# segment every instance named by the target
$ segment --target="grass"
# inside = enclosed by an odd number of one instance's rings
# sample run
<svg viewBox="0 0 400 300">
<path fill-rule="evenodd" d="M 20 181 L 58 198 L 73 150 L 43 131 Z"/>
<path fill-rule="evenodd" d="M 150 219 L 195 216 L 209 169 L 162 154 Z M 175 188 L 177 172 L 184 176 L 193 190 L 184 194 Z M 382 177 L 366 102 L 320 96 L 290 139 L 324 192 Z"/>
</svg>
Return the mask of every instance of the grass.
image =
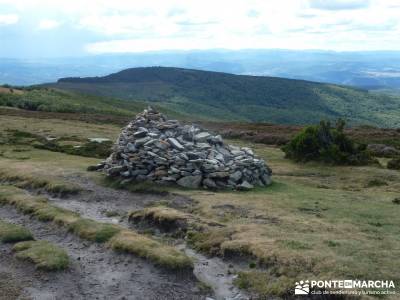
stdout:
<svg viewBox="0 0 400 300">
<path fill-rule="evenodd" d="M 64 226 L 70 226 L 75 223 L 79 220 L 79 214 L 70 211 L 59 207 L 49 205 L 47 201 L 45 201 L 42 207 L 38 207 L 37 209 L 33 211 L 33 214 L 38 220 L 46 222 L 47 221 L 54 221 L 56 224 Z"/>
<path fill-rule="evenodd" d="M 174 238 L 189 238 L 190 233 L 195 234 L 199 232 L 207 232 L 209 225 L 206 221 L 189 213 L 158 204 L 159 206 L 146 207 L 146 208 L 128 213 L 128 220 L 141 227 L 144 225 L 145 230 L 153 229 L 155 227 L 159 229 L 162 233 Z"/>
<path fill-rule="evenodd" d="M 14 245 L 13 249 L 16 253 L 16 257 L 19 259 L 31 261 L 39 269 L 50 271 L 62 270 L 67 268 L 69 264 L 69 260 L 68 255 L 64 250 L 57 246 L 47 241 L 27 241 L 23 242 L 20 242 Z"/>
<path fill-rule="evenodd" d="M 174 247 L 167 246 L 163 246 L 158 242 L 148 237 L 136 233 L 132 231 L 122 230 L 112 238 L 109 242 L 110 247 L 115 250 L 130 253 L 148 259 L 158 265 L 172 269 L 189 269 L 193 268 L 193 264 L 190 258 L 181 252 L 177 251 Z"/>
<path fill-rule="evenodd" d="M 32 214 L 41 209 L 45 208 L 47 205 L 47 199 L 40 197 L 31 197 L 24 193 L 18 188 L 10 186 L 0 186 L 0 203 L 4 205 L 7 204 L 15 206 L 18 210 L 25 214 Z"/>
<path fill-rule="evenodd" d="M 23 131 L 19 129 L 9 129 L 4 131 L 1 141 L 2 144 L 14 145 L 18 146 L 12 150 L 15 152 L 25 152 L 29 151 L 29 147 L 57 152 L 67 153 L 67 154 L 84 156 L 88 157 L 105 158 L 111 154 L 111 149 L 113 142 L 110 140 L 104 141 L 100 143 L 98 142 L 73 136 L 51 137 L 51 139 L 45 134 L 34 134 L 28 131 Z M 29 159 L 29 156 L 20 155 L 19 159 Z"/>
<path fill-rule="evenodd" d="M 76 234 L 80 237 L 84 239 L 100 243 L 104 243 L 110 239 L 119 232 L 122 231 L 120 227 L 113 224 L 103 223 L 98 222 L 88 219 L 83 219 L 81 218 L 74 222 L 68 227 L 70 231 Z"/>
<path fill-rule="evenodd" d="M 33 235 L 32 234 L 29 230 L 22 226 L 10 223 L 0 220 L 0 242 L 5 243 L 13 243 L 23 241 L 31 240 L 33 239 Z"/>
<path fill-rule="evenodd" d="M 24 132 L 29 132 L 35 135 L 55 136 L 56 137 L 66 139 L 74 139 L 85 140 L 89 138 L 95 138 L 97 137 L 115 139 L 118 134 L 121 127 L 120 125 L 110 124 L 107 122 L 100 124 L 92 124 L 79 120 L 67 120 L 59 119 L 57 115 L 52 118 L 45 119 L 37 118 L 33 118 L 18 116 L 1 115 L 0 122 L 0 131 L 4 132 L 12 130 L 16 130 Z"/>
<path fill-rule="evenodd" d="M 42 189 L 48 192 L 53 194 L 57 194 L 63 196 L 69 194 L 75 194 L 81 191 L 81 188 L 75 184 L 63 182 L 63 181 L 43 176 L 35 176 L 19 172 L 12 167 L 4 168 L 5 169 L 0 170 L 0 181 L 5 182 L 12 183 L 19 187 L 23 188 Z"/>
<path fill-rule="evenodd" d="M 172 269 L 191 269 L 193 266 L 191 259 L 181 252 L 173 247 L 165 245 L 160 242 L 117 225 L 99 222 L 89 219 L 82 218 L 76 213 L 50 204 L 44 198 L 27 195 L 23 190 L 10 186 L 0 186 L 0 204 L 6 204 L 13 205 L 23 213 L 32 215 L 41 221 L 52 221 L 57 224 L 64 227 L 81 238 L 87 240 L 100 243 L 107 243 L 113 250 L 127 252 L 149 260 L 158 265 Z"/>
<path fill-rule="evenodd" d="M 282 287 L 275 293 L 284 295 L 287 284 L 278 278 L 286 278 L 293 283 L 297 280 L 316 279 L 349 279 L 356 278 L 368 280 L 379 279 L 395 281 L 396 286 L 400 286 L 400 263 L 398 259 L 400 246 L 399 230 L 400 226 L 399 211 L 400 172 L 386 169 L 385 164 L 368 166 L 325 166 L 315 162 L 297 163 L 284 159 L 284 153 L 276 147 L 235 140 L 226 142 L 252 147 L 258 155 L 265 159 L 273 171 L 273 184 L 266 188 L 258 188 L 248 192 L 218 192 L 168 189 L 168 191 L 193 198 L 189 216 L 195 220 L 203 220 L 207 223 L 223 224 L 223 228 L 209 226 L 203 231 L 190 227 L 188 234 L 195 248 L 211 255 L 229 256 L 234 254 L 239 261 L 248 260 L 256 264 L 256 268 L 249 270 L 259 275 L 243 274 L 240 285 L 263 295 L 279 288 L 267 287 L 270 282 Z M 86 167 L 98 163 L 96 159 L 30 148 L 23 152 L 15 152 L 16 145 L 0 145 L 0 150 L 5 155 L 0 157 L 0 170 L 38 178 L 46 174 L 46 178 L 58 179 L 64 176 L 85 176 L 101 180 L 101 174 L 96 172 L 86 173 Z M 76 121 L 32 119 L 22 118 L 15 120 L 1 116 L 0 124 L 24 131 L 39 132 L 42 128 L 57 136 L 71 137 L 71 133 L 82 138 L 99 136 L 115 139 L 119 131 L 118 126 L 105 124 L 103 128 L 97 124 L 87 124 Z M 129 251 L 131 244 L 136 254 L 141 249 L 135 234 L 124 241 L 127 236 L 120 231 L 106 242 L 110 245 L 112 240 L 116 251 Z M 14 203 L 29 213 L 43 207 L 46 200 L 37 198 L 34 203 L 22 195 L 14 195 Z M 359 137 L 370 137 L 367 133 L 371 131 L 371 137 L 377 138 L 383 136 L 382 132 L 364 127 Z M 66 228 L 81 216 L 58 214 L 59 219 L 66 220 Z M 136 191 L 154 192 L 154 186 L 135 186 Z M 170 218 L 166 211 L 157 211 L 155 218 Z M 22 161 L 15 158 L 22 153 L 30 158 Z M 159 242 L 160 257 L 165 244 Z M 387 133 L 395 138 L 397 133 L 393 130 Z M 23 127 L 28 121 L 30 130 Z M 19 194 L 13 189 L 9 194 Z M 233 209 L 226 210 L 227 205 Z"/>
<path fill-rule="evenodd" d="M 30 88 L 22 90 L 14 89 L 14 93 L 7 92 L 3 90 L 0 90 L 0 105 L 35 111 L 41 111 L 67 113 L 95 113 L 121 115 L 129 115 L 135 112 L 138 112 L 144 108 L 147 104 L 130 101 L 124 101 L 102 97 L 98 97 L 86 95 L 54 89 L 42 88 Z"/>
<path fill-rule="evenodd" d="M 298 164 L 285 159 L 282 151 L 277 148 L 254 144 L 255 152 L 262 156 L 273 170 L 273 184 L 267 188 L 260 188 L 246 193 L 190 191 L 190 196 L 197 202 L 192 212 L 197 216 L 224 224 L 226 228 L 211 228 L 207 231 L 200 232 L 194 231 L 189 233 L 189 240 L 196 249 L 212 255 L 248 257 L 262 267 L 256 270 L 271 278 L 267 281 L 257 279 L 262 278 L 251 274 L 242 275 L 241 286 L 247 286 L 251 290 L 256 290 L 263 295 L 277 288 L 268 287 L 268 282 L 274 282 L 278 285 L 286 286 L 286 281 L 281 283 L 278 279 L 284 277 L 293 282 L 299 279 L 328 279 L 337 278 L 350 279 L 359 278 L 368 280 L 384 278 L 398 283 L 400 264 L 396 258 L 400 247 L 398 211 L 396 201 L 400 187 L 400 173 L 377 166 L 351 167 L 339 166 L 327 168 L 317 163 Z M 227 217 L 222 208 L 228 205 L 243 213 Z M 284 288 L 278 294 L 285 294 Z M 180 192 L 188 196 L 189 192 Z"/>
<path fill-rule="evenodd" d="M 257 295 L 261 299 L 267 298 L 271 296 L 284 297 L 288 297 L 292 295 L 292 293 L 290 293 L 294 286 L 291 280 L 285 276 L 276 277 L 272 276 L 265 272 L 255 271 L 243 271 L 238 273 L 238 277 L 234 280 L 234 284 L 240 288 L 247 290 Z"/>
<path fill-rule="evenodd" d="M 138 221 L 143 220 L 147 220 L 153 223 L 168 226 L 181 222 L 187 224 L 191 216 L 191 215 L 172 208 L 167 207 L 163 206 L 156 206 L 152 207 L 149 207 L 142 210 L 130 212 L 128 216 L 130 220 Z"/>
</svg>

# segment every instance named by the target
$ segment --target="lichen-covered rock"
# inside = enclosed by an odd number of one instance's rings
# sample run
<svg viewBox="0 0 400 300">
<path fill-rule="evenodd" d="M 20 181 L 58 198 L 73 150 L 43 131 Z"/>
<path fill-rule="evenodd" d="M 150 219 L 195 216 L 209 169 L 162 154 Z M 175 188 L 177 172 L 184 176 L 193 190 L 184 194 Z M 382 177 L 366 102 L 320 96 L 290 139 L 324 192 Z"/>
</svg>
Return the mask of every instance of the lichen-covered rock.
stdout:
<svg viewBox="0 0 400 300">
<path fill-rule="evenodd" d="M 271 183 L 271 170 L 262 159 L 257 158 L 251 149 L 246 147 L 242 148 L 224 144 L 221 136 L 212 134 L 194 125 L 182 125 L 176 120 L 169 120 L 163 115 L 150 107 L 141 113 L 123 129 L 114 147 L 114 151 L 104 163 L 103 171 L 109 176 L 127 178 L 134 181 L 152 181 L 162 183 L 171 183 L 190 188 L 197 188 L 202 187 L 212 189 L 221 189 L 226 188 L 247 190 L 257 186 L 265 186 Z"/>
</svg>

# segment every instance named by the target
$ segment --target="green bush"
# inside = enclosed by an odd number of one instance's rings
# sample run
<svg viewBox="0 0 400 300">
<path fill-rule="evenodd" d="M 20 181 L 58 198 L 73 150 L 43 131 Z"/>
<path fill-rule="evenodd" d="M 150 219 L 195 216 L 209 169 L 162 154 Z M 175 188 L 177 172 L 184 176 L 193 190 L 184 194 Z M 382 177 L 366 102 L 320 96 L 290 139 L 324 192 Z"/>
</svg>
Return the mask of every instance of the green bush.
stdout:
<svg viewBox="0 0 400 300">
<path fill-rule="evenodd" d="M 357 145 L 350 139 L 346 136 L 343 130 L 345 125 L 344 120 L 338 120 L 336 127 L 331 127 L 330 122 L 321 121 L 319 125 L 309 126 L 305 128 L 286 145 L 283 148 L 287 158 L 300 162 L 315 161 L 319 161 L 332 164 L 343 165 L 364 165 L 372 162 L 372 159 L 364 144 Z"/>
</svg>

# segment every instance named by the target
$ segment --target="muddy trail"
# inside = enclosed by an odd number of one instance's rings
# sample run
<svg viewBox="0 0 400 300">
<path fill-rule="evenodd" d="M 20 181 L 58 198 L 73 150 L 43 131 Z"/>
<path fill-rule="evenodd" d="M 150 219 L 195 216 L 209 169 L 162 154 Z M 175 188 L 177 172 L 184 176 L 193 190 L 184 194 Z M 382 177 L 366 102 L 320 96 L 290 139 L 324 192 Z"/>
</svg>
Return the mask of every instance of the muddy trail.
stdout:
<svg viewBox="0 0 400 300">
<path fill-rule="evenodd" d="M 144 260 L 128 254 L 119 254 L 100 244 L 91 243 L 80 239 L 53 224 L 40 222 L 31 217 L 22 215 L 10 206 L 0 207 L 0 219 L 25 226 L 30 229 L 36 238 L 50 241 L 65 249 L 68 253 L 72 262 L 69 270 L 63 272 L 49 273 L 36 270 L 29 263 L 18 261 L 13 257 L 10 245 L 1 245 L 0 274 L 12 275 L 13 281 L 24 287 L 23 294 L 33 299 L 204 299 L 228 299 L 235 300 L 250 299 L 247 295 L 236 288 L 232 283 L 234 278 L 232 266 L 218 258 L 208 258 L 190 249 L 183 240 L 177 241 L 175 245 L 189 256 L 194 259 L 194 269 L 193 274 L 178 274 L 159 268 Z M 171 194 L 134 193 L 102 186 L 83 176 L 68 177 L 68 181 L 79 185 L 83 188 L 83 192 L 63 198 L 46 195 L 54 205 L 78 212 L 81 216 L 102 222 L 116 223 L 127 228 L 133 228 L 125 216 L 127 212 L 142 209 L 147 206 L 161 202 L 167 202 L 169 206 L 179 209 L 190 208 L 193 204 L 193 199 L 179 195 Z M 210 287 L 212 291 L 202 289 L 203 285 Z M 30 195 L 38 192 L 30 190 Z"/>
<path fill-rule="evenodd" d="M 99 185 L 86 177 L 80 176 L 76 176 L 68 179 L 72 182 L 79 185 L 86 191 L 78 195 L 71 196 L 66 199 L 55 197 L 48 198 L 56 205 L 77 212 L 83 216 L 103 222 L 117 223 L 122 226 L 130 228 L 135 228 L 128 221 L 125 214 L 130 211 L 142 209 L 147 206 L 161 202 L 167 202 L 168 206 L 180 209 L 190 209 L 194 203 L 192 199 L 179 195 L 167 193 L 161 195 L 158 193 L 134 193 L 124 190 L 118 190 Z M 176 246 L 186 253 L 189 257 L 193 258 L 195 263 L 193 272 L 197 279 L 211 288 L 213 292 L 212 299 L 227 299 L 236 300 L 249 299 L 249 296 L 235 287 L 232 283 L 235 277 L 231 263 L 227 263 L 221 259 L 215 257 L 209 258 L 189 248 L 183 240 L 177 242 Z"/>
<path fill-rule="evenodd" d="M 135 193 L 120 189 L 116 189 L 103 186 L 96 183 L 92 180 L 84 176 L 76 175 L 78 176 L 68 177 L 67 180 L 80 186 L 83 190 L 80 194 L 72 195 L 65 199 L 57 197 L 50 197 L 56 204 L 65 208 L 78 212 L 84 216 L 90 218 L 95 219 L 99 221 L 110 222 L 110 218 L 106 216 L 111 212 L 121 216 L 132 210 L 138 210 L 151 205 L 162 202 L 167 202 L 169 206 L 180 209 L 185 208 L 189 208 L 193 203 L 193 199 L 179 195 L 168 193 L 155 193 L 145 192 Z"/>
<path fill-rule="evenodd" d="M 156 267 L 144 260 L 131 255 L 117 253 L 100 244 L 87 242 L 80 239 L 51 223 L 43 223 L 29 216 L 18 213 L 13 207 L 3 205 L 0 209 L 0 219 L 30 228 L 36 239 L 49 241 L 61 247 L 67 251 L 71 262 L 68 270 L 57 272 L 47 272 L 36 270 L 30 263 L 21 261 L 15 259 L 11 249 L 13 245 L 5 244 L 0 244 L 0 274 L 9 274 L 12 278 L 12 283 L 22 289 L 22 295 L 29 299 L 157 299 L 204 299 L 198 288 L 196 279 L 188 274 L 176 274 Z"/>
</svg>

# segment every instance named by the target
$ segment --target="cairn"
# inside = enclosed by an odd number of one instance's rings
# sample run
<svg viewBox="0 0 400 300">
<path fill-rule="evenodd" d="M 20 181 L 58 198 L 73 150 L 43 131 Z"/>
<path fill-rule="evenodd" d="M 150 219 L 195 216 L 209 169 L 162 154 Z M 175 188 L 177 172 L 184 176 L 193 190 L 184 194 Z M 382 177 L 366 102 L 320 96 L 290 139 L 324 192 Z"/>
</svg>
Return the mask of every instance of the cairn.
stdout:
<svg viewBox="0 0 400 300">
<path fill-rule="evenodd" d="M 220 135 L 214 135 L 194 125 L 182 125 L 176 120 L 168 120 L 165 116 L 154 109 L 150 107 L 141 113 L 123 129 L 114 147 L 113 152 L 101 165 L 106 174 L 113 177 L 121 177 L 128 181 L 151 181 L 164 184 L 166 183 L 175 184 L 188 188 L 229 189 L 235 189 L 246 190 L 251 189 L 255 186 L 265 186 L 271 184 L 271 170 L 262 159 L 257 158 L 250 148 L 225 145 Z"/>
</svg>

